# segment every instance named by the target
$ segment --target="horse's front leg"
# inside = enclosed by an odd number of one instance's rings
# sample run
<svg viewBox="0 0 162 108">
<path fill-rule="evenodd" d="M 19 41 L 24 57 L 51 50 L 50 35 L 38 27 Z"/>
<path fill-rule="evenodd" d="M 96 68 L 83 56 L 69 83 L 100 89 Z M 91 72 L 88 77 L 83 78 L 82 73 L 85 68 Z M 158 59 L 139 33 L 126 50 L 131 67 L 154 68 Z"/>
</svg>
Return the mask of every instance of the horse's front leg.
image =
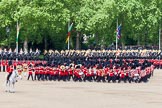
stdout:
<svg viewBox="0 0 162 108">
<path fill-rule="evenodd" d="M 9 80 L 6 80 L 6 85 L 5 92 L 9 92 L 9 88 L 10 84 Z"/>
<path fill-rule="evenodd" d="M 15 85 L 14 87 L 15 83 L 13 83 L 12 86 L 12 93 L 15 93 L 15 87 L 14 89 Z"/>
<path fill-rule="evenodd" d="M 9 92 L 12 93 L 12 82 L 10 82 L 9 88 Z"/>
<path fill-rule="evenodd" d="M 14 87 L 14 83 L 13 81 L 10 85 L 10 93 L 15 93 Z"/>
</svg>

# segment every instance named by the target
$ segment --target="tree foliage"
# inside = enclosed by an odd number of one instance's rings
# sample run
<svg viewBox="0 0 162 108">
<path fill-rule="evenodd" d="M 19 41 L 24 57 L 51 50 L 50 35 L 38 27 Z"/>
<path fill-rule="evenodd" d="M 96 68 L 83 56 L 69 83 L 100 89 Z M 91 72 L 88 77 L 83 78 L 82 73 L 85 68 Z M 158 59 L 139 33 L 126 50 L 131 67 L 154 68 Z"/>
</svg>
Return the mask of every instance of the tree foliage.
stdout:
<svg viewBox="0 0 162 108">
<path fill-rule="evenodd" d="M 76 32 L 80 32 L 80 41 L 82 38 L 82 34 L 90 35 L 95 34 L 94 40 L 97 45 L 103 45 L 107 47 L 115 42 L 115 38 L 114 33 L 116 30 L 116 25 L 117 21 L 122 24 L 122 37 L 118 42 L 127 45 L 136 44 L 145 45 L 157 45 L 158 40 L 158 31 L 159 27 L 162 22 L 162 0 L 78 0 L 80 1 L 74 0 L 0 0 L 0 33 L 1 41 L 0 39 L 1 46 L 7 46 L 7 39 L 9 38 L 12 47 L 15 47 L 16 30 L 16 26 L 17 20 L 20 24 L 21 28 L 20 30 L 19 43 L 22 44 L 27 41 L 30 48 L 32 45 L 36 46 L 40 45 L 47 49 L 51 48 L 56 49 L 66 49 L 67 44 L 65 42 L 67 34 L 68 23 L 74 23 L 73 28 L 71 35 L 71 42 L 75 44 Z M 10 36 L 6 38 L 6 27 L 10 27 Z"/>
</svg>

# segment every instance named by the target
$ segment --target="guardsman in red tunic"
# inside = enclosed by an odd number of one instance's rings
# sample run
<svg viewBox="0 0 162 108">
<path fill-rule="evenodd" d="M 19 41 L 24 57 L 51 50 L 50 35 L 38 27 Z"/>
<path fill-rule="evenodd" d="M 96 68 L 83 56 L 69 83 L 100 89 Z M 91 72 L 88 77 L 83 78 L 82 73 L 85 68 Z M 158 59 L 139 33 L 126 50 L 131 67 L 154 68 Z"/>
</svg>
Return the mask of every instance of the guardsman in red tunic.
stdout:
<svg viewBox="0 0 162 108">
<path fill-rule="evenodd" d="M 105 70 L 103 69 L 98 69 L 97 72 L 97 77 L 96 81 L 98 82 L 103 81 L 101 82 L 106 82 L 105 79 L 106 73 L 105 75 Z"/>
<path fill-rule="evenodd" d="M 124 69 L 125 78 L 125 82 L 129 81 L 129 72 L 126 66 Z"/>
<path fill-rule="evenodd" d="M 146 72 L 145 67 L 142 67 L 142 69 L 139 75 L 140 75 L 139 82 L 138 80 L 139 84 L 141 81 L 146 82 L 148 81 L 146 76 Z"/>
<path fill-rule="evenodd" d="M 50 81 L 54 80 L 54 74 L 55 68 L 52 68 L 51 66 L 50 71 Z"/>
<path fill-rule="evenodd" d="M 145 69 L 146 73 L 146 77 L 149 78 L 151 77 L 151 69 L 152 68 L 148 67 Z"/>
<path fill-rule="evenodd" d="M 96 81 L 99 82 L 100 82 L 100 78 L 101 74 L 100 75 L 100 71 L 97 67 L 96 72 Z"/>
<path fill-rule="evenodd" d="M 85 66 L 82 70 L 85 76 L 84 75 L 83 81 L 86 81 L 87 80 L 87 76 L 88 70 Z"/>
<path fill-rule="evenodd" d="M 14 69 L 16 69 L 17 65 L 17 63 L 15 59 L 13 62 Z"/>
<path fill-rule="evenodd" d="M 109 73 L 107 74 L 109 74 L 108 77 L 108 84 L 110 81 L 115 82 L 115 77 L 114 79 L 115 75 L 113 71 L 113 69 L 110 69 Z"/>
<path fill-rule="evenodd" d="M 68 70 L 69 76 L 68 77 L 68 81 L 72 80 L 70 79 L 73 78 L 73 68 L 70 67 Z"/>
<path fill-rule="evenodd" d="M 155 60 L 154 59 L 153 64 L 155 67 L 156 68 L 158 68 L 157 64 L 157 60 Z"/>
<path fill-rule="evenodd" d="M 108 75 L 110 68 L 109 67 L 106 67 L 104 68 L 105 76 L 106 81 L 108 79 Z"/>
<path fill-rule="evenodd" d="M 127 69 L 128 73 L 128 80 L 130 84 L 133 80 L 134 74 L 134 72 L 135 70 L 131 67 L 128 67 L 128 71 Z"/>
<path fill-rule="evenodd" d="M 9 73 L 13 71 L 11 71 L 11 66 L 7 66 L 7 71 L 5 71 Z"/>
<path fill-rule="evenodd" d="M 53 69 L 54 71 L 54 81 L 59 80 L 59 68 L 58 67 Z"/>
<path fill-rule="evenodd" d="M 35 65 L 35 61 L 33 61 L 35 60 L 31 61 L 32 66 L 33 66 Z"/>
<path fill-rule="evenodd" d="M 68 80 L 69 76 L 69 72 L 68 71 L 69 67 L 67 66 L 66 65 L 64 72 L 64 81 Z"/>
<path fill-rule="evenodd" d="M 10 61 L 6 60 L 5 65 L 5 70 L 6 72 L 8 65 L 9 67 L 9 62 Z"/>
<path fill-rule="evenodd" d="M 48 75 L 48 79 L 51 81 L 52 80 L 51 75 L 53 75 L 52 66 L 49 67 Z"/>
<path fill-rule="evenodd" d="M 34 82 L 33 75 L 33 70 L 32 65 L 29 65 L 28 72 L 28 76 L 27 80 L 29 80 L 30 76 Z"/>
<path fill-rule="evenodd" d="M 2 71 L 5 72 L 5 60 L 2 60 Z"/>
<path fill-rule="evenodd" d="M 94 72 L 93 68 L 92 66 L 89 70 L 89 78 L 90 82 L 93 80 Z"/>
<path fill-rule="evenodd" d="M 38 65 L 35 65 L 34 68 L 34 74 L 35 72 L 34 76 L 34 80 L 38 80 L 39 78 L 39 69 Z"/>
<path fill-rule="evenodd" d="M 42 71 L 43 69 L 42 73 L 42 77 L 41 77 L 44 82 L 45 78 L 46 70 L 46 65 L 45 63 L 42 67 Z"/>
<path fill-rule="evenodd" d="M 124 70 L 125 72 L 125 70 L 126 69 L 122 68 L 119 73 L 119 78 L 118 83 L 121 83 L 119 82 L 124 81 L 126 84 L 125 76 Z"/>
<path fill-rule="evenodd" d="M 132 82 L 133 80 L 136 84 L 139 80 L 139 78 L 140 72 L 137 71 L 135 66 L 133 66 L 131 71 L 132 77 Z"/>
<path fill-rule="evenodd" d="M 47 77 L 48 75 L 47 74 L 49 70 L 49 66 L 44 66 L 44 79 L 47 80 L 48 80 Z"/>
<path fill-rule="evenodd" d="M 39 79 L 37 80 L 43 80 L 43 73 L 44 69 L 42 65 L 43 64 L 40 64 L 39 69 Z"/>
<path fill-rule="evenodd" d="M 92 80 L 92 69 L 89 67 L 88 66 L 87 72 L 86 72 L 84 80 L 86 81 L 87 79 L 90 83 Z"/>
<path fill-rule="evenodd" d="M 80 81 L 81 83 L 82 79 L 82 73 L 84 72 L 81 72 L 80 66 L 76 66 L 76 69 L 74 71 L 74 76 L 73 80 L 76 81 Z"/>
<path fill-rule="evenodd" d="M 12 70 L 12 65 L 11 65 L 7 67 L 7 73 L 8 71 L 7 80 L 8 81 L 12 73 L 13 69 Z"/>
<path fill-rule="evenodd" d="M 97 66 L 93 66 L 92 71 L 93 69 L 93 76 L 92 76 L 94 81 L 96 81 L 96 77 L 97 71 L 96 73 L 97 68 L 96 70 Z"/>
<path fill-rule="evenodd" d="M 65 66 L 63 65 L 61 65 L 59 69 L 59 77 L 58 81 L 63 80 L 64 80 L 65 72 L 64 72 L 65 70 Z"/>
<path fill-rule="evenodd" d="M 38 78 L 38 82 L 40 79 L 40 64 L 38 64 L 37 66 Z"/>
<path fill-rule="evenodd" d="M 46 75 L 46 80 L 50 80 L 50 74 L 51 66 L 49 65 L 47 66 Z"/>
</svg>

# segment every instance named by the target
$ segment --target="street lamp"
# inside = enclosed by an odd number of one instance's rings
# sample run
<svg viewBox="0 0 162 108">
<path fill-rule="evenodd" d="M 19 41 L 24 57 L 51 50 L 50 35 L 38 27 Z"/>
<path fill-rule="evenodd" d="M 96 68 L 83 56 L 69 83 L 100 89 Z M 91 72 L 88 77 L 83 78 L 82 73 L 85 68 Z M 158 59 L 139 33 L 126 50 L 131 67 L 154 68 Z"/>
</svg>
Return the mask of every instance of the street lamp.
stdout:
<svg viewBox="0 0 162 108">
<path fill-rule="evenodd" d="M 8 43 L 8 48 L 10 48 L 9 36 L 10 34 L 10 28 L 8 27 L 6 27 L 6 31 Z"/>
</svg>

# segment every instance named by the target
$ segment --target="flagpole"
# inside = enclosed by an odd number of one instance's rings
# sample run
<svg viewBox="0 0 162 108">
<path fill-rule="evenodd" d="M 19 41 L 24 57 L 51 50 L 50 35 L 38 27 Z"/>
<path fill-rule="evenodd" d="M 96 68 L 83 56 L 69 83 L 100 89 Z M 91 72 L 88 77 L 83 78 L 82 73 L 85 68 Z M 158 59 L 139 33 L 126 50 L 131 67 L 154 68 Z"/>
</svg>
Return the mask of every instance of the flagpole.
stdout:
<svg viewBox="0 0 162 108">
<path fill-rule="evenodd" d="M 16 30 L 17 30 L 16 43 L 16 54 L 18 54 L 18 49 L 19 45 L 18 42 L 19 30 L 20 29 L 19 26 L 19 22 L 17 20 Z M 16 60 L 17 62 L 17 57 Z"/>
<path fill-rule="evenodd" d="M 116 33 L 116 51 L 118 47 L 118 41 L 117 37 L 118 33 L 117 34 L 118 30 L 117 32 L 118 26 L 118 20 L 117 18 L 117 22 Z"/>
<path fill-rule="evenodd" d="M 161 27 L 159 25 L 159 51 L 161 48 L 161 44 L 160 46 L 161 42 L 161 40 L 160 42 L 161 38 L 160 35 L 161 37 Z"/>
<path fill-rule="evenodd" d="M 70 39 L 68 39 L 68 51 L 70 47 L 69 42 Z"/>
<path fill-rule="evenodd" d="M 70 48 L 70 41 L 69 43 L 70 39 L 69 37 L 68 40 L 68 51 Z M 69 20 L 68 27 L 68 31 L 69 33 L 70 22 Z"/>
<path fill-rule="evenodd" d="M 159 25 L 159 49 L 160 53 L 161 53 L 160 49 L 161 51 L 161 25 Z M 159 61 L 161 59 L 159 54 Z"/>
</svg>

